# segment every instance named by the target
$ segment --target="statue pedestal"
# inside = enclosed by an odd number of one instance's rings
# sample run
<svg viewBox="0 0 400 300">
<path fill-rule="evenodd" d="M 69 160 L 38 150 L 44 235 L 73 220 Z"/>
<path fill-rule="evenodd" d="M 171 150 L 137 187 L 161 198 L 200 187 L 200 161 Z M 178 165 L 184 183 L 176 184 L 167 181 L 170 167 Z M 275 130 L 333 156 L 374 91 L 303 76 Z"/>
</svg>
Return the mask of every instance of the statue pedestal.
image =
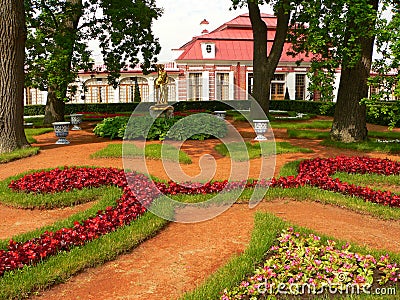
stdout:
<svg viewBox="0 0 400 300">
<path fill-rule="evenodd" d="M 157 104 L 155 105 L 150 107 L 149 110 L 151 117 L 156 118 L 161 117 L 159 116 L 169 118 L 173 116 L 174 107 L 170 105 L 166 104 Z"/>
</svg>

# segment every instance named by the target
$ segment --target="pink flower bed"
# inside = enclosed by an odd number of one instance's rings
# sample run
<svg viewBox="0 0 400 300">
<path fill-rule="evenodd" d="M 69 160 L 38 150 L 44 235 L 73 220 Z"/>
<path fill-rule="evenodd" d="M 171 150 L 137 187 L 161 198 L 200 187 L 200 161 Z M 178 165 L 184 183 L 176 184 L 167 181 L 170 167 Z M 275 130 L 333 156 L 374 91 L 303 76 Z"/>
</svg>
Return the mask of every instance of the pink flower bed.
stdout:
<svg viewBox="0 0 400 300">
<path fill-rule="evenodd" d="M 21 268 L 25 265 L 32 265 L 60 251 L 67 251 L 74 246 L 79 246 L 128 224 L 136 219 L 146 211 L 146 207 L 157 197 L 162 194 L 206 194 L 232 190 L 236 188 L 252 187 L 256 185 L 286 188 L 290 188 L 308 185 L 348 195 L 360 197 L 368 201 L 396 207 L 400 207 L 400 197 L 389 192 L 375 191 L 369 188 L 352 185 L 330 177 L 336 172 L 361 173 L 373 173 L 387 175 L 400 175 L 400 163 L 384 159 L 378 159 L 362 157 L 338 157 L 334 158 L 306 160 L 300 163 L 298 176 L 281 177 L 277 179 L 248 182 L 239 182 L 217 181 L 204 184 L 193 183 L 189 185 L 182 185 L 172 182 L 167 184 L 151 182 L 145 175 L 134 173 L 125 174 L 123 170 L 112 168 L 74 168 L 56 169 L 46 172 L 40 172 L 28 175 L 10 183 L 8 187 L 17 192 L 36 193 L 49 193 L 64 192 L 87 187 L 95 188 L 105 185 L 113 185 L 123 189 L 123 194 L 115 207 L 108 207 L 103 211 L 99 211 L 95 216 L 80 222 L 76 222 L 72 228 L 64 228 L 54 232 L 45 232 L 39 237 L 25 242 L 17 243 L 10 239 L 8 248 L 0 251 L 0 277 L 7 271 Z"/>
</svg>

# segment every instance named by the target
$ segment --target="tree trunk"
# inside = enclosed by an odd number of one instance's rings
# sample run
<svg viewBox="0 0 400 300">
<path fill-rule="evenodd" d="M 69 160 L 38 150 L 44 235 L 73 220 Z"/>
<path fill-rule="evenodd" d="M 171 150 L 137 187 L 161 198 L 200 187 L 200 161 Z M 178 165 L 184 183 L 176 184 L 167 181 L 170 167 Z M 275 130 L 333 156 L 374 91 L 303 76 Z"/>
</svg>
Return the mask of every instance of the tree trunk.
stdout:
<svg viewBox="0 0 400 300">
<path fill-rule="evenodd" d="M 291 1 L 285 0 L 280 1 L 276 15 L 277 19 L 277 27 L 272 47 L 269 56 L 267 51 L 268 45 L 268 29 L 261 16 L 258 4 L 250 0 L 247 1 L 249 12 L 249 16 L 252 24 L 254 45 L 253 56 L 253 76 L 254 80 L 253 85 L 253 93 L 252 95 L 262 108 L 264 114 L 268 115 L 269 113 L 270 93 L 271 81 L 273 77 L 281 56 L 287 35 L 290 17 L 290 13 L 283 7 L 289 7 Z M 255 119 L 261 117 L 257 111 L 252 110 L 252 118 Z"/>
<path fill-rule="evenodd" d="M 23 121 L 23 106 L 24 84 L 24 53 L 26 36 L 25 23 L 24 0 L 2 0 L 0 3 L 0 16 L 2 21 L 0 23 L 0 89 L 0 153 L 10 152 L 17 149 L 29 146 L 24 132 Z"/>
<path fill-rule="evenodd" d="M 330 134 L 332 140 L 348 143 L 362 141 L 366 140 L 368 131 L 366 125 L 366 106 L 360 104 L 361 99 L 368 97 L 368 89 L 367 80 L 370 75 L 373 51 L 373 47 L 375 38 L 373 36 L 369 37 L 364 37 L 360 38 L 361 52 L 361 59 L 352 67 L 342 68 L 340 81 L 332 128 Z M 370 3 L 377 11 L 379 0 L 371 0 Z"/>
<path fill-rule="evenodd" d="M 68 16 L 61 23 L 58 29 L 59 33 L 57 48 L 54 54 L 59 64 L 59 71 L 62 74 L 57 74 L 60 78 L 64 73 L 67 79 L 71 73 L 71 68 L 74 46 L 76 39 L 77 29 L 80 18 L 82 15 L 82 0 L 67 0 L 66 8 L 69 12 L 64 15 Z M 65 107 L 64 99 L 65 99 L 69 82 L 64 79 L 62 79 L 48 87 L 48 92 L 45 110 L 44 124 L 49 125 L 54 122 L 64 121 Z"/>
<path fill-rule="evenodd" d="M 54 122 L 60 122 L 64 121 L 65 106 L 65 102 L 56 98 L 55 88 L 49 86 L 48 91 L 47 100 L 45 110 L 45 114 L 43 123 L 47 125 L 49 125 Z"/>
</svg>

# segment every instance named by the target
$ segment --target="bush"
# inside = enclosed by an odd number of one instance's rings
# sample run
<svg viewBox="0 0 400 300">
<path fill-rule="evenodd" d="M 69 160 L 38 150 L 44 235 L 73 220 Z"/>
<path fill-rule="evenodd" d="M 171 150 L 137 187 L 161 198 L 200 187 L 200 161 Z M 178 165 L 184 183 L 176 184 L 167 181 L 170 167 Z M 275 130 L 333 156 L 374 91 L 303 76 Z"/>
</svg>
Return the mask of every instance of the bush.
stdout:
<svg viewBox="0 0 400 300">
<path fill-rule="evenodd" d="M 127 123 L 129 118 L 127 117 L 114 117 L 112 118 L 105 118 L 101 123 L 97 124 L 93 131 L 95 134 L 101 137 L 110 137 L 110 139 L 117 137 L 120 129 L 122 127 Z"/>
<path fill-rule="evenodd" d="M 194 114 L 183 119 L 175 123 L 174 125 L 168 133 L 167 137 L 174 140 L 184 140 L 188 139 L 203 140 L 212 137 L 223 138 L 227 133 L 227 126 L 224 120 L 215 116 L 208 114 Z"/>
<path fill-rule="evenodd" d="M 154 119 L 149 116 L 140 116 L 129 119 L 125 117 L 106 118 L 95 127 L 94 132 L 97 136 L 115 138 L 123 138 L 129 140 L 141 138 L 145 138 L 148 140 L 162 140 L 166 139 L 181 140 L 192 139 L 203 140 L 212 137 L 222 138 L 226 135 L 228 130 L 225 121 L 210 114 L 196 114 L 183 118 L 180 116 L 169 118 L 160 118 Z"/>
<path fill-rule="evenodd" d="M 132 118 L 126 125 L 120 128 L 118 135 L 119 138 L 123 138 L 129 140 L 141 138 L 145 138 L 149 140 L 164 140 L 168 131 L 173 125 L 177 121 L 182 117 L 164 118 L 158 118 L 154 120 L 151 116 L 141 116 Z"/>
</svg>

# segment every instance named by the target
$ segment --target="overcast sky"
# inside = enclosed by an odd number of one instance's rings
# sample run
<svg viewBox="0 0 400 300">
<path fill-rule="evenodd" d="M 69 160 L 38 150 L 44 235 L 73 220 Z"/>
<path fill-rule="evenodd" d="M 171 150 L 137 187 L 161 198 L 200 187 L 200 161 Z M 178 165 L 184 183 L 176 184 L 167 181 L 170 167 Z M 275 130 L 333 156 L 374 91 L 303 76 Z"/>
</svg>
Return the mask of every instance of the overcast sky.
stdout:
<svg viewBox="0 0 400 300">
<path fill-rule="evenodd" d="M 205 18 L 209 22 L 208 29 L 210 31 L 241 14 L 248 13 L 247 7 L 236 10 L 228 10 L 231 6 L 231 0 L 156 0 L 157 6 L 164 8 L 164 15 L 154 23 L 153 30 L 155 34 L 159 39 L 162 49 L 158 57 L 160 62 L 172 61 L 174 57 L 170 50 L 178 48 L 192 39 L 192 37 L 201 34 L 200 22 Z M 272 13 L 272 10 L 267 6 L 262 6 L 261 11 L 265 13 Z"/>
</svg>

